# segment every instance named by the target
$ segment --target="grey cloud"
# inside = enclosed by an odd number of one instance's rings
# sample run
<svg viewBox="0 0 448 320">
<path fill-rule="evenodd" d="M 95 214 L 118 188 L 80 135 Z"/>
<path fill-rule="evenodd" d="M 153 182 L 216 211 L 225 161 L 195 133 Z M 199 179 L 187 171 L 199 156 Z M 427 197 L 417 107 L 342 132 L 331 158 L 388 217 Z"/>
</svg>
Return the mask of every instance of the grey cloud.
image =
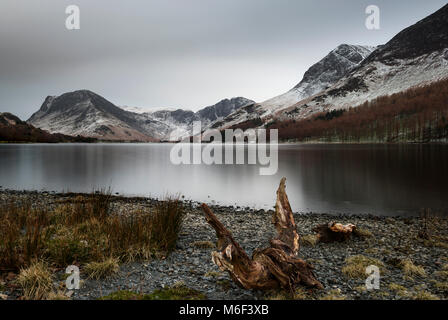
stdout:
<svg viewBox="0 0 448 320">
<path fill-rule="evenodd" d="M 288 90 L 296 84 L 308 67 L 341 43 L 372 45 L 383 44 L 399 31 L 443 6 L 445 2 L 440 0 L 422 1 L 417 0 L 401 1 L 380 0 L 374 1 L 355 0 L 345 1 L 323 0 L 319 1 L 269 0 L 137 0 L 128 1 L 108 0 L 43 0 L 39 1 L 1 0 L 0 8 L 0 111 L 10 111 L 25 119 L 39 107 L 45 96 L 85 88 L 95 91 L 117 104 L 151 107 L 181 107 L 195 109 L 212 104 L 223 98 L 241 95 L 254 100 L 261 101 Z M 364 26 L 364 8 L 373 2 L 382 9 L 382 28 L 378 31 L 368 31 Z M 81 31 L 69 31 L 65 29 L 65 6 L 77 4 L 81 10 Z"/>
</svg>

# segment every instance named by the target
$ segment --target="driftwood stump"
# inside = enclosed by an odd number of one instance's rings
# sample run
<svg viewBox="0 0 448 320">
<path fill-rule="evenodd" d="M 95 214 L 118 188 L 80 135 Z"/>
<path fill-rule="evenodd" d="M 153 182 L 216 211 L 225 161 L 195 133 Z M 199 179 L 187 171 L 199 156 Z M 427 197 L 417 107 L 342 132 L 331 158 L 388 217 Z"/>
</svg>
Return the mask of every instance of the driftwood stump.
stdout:
<svg viewBox="0 0 448 320">
<path fill-rule="evenodd" d="M 343 225 L 339 223 L 331 222 L 331 223 L 319 225 L 313 228 L 313 231 L 318 233 L 318 241 L 323 243 L 338 242 L 342 242 L 350 239 L 352 234 L 357 235 L 356 230 L 356 226 L 352 224 Z"/>
<path fill-rule="evenodd" d="M 294 290 L 297 285 L 301 284 L 308 287 L 323 289 L 320 282 L 315 278 L 312 266 L 298 257 L 299 247 L 299 239 L 292 211 L 285 190 L 286 178 L 282 178 L 278 189 L 276 205 L 272 220 L 277 232 L 277 237 L 271 240 L 269 248 L 255 250 L 250 259 L 241 246 L 233 239 L 232 235 L 218 219 L 206 204 L 202 204 L 207 221 L 215 230 L 218 238 L 217 251 L 212 252 L 213 262 L 223 271 L 227 271 L 235 282 L 240 286 L 246 289 L 252 289 L 265 290 L 278 288 Z"/>
</svg>

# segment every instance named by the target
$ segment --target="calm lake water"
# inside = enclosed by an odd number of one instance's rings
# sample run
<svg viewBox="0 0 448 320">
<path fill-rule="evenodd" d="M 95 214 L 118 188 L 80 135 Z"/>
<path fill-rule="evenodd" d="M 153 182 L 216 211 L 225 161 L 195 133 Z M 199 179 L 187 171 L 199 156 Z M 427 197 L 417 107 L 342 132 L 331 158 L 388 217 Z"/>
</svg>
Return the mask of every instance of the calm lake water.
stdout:
<svg viewBox="0 0 448 320">
<path fill-rule="evenodd" d="M 167 194 L 182 194 L 188 199 L 226 205 L 248 206 L 265 209 L 273 208 L 275 201 L 275 192 L 282 176 L 287 177 L 287 191 L 293 211 L 390 215 L 416 215 L 421 208 L 426 207 L 446 213 L 448 208 L 448 146 L 444 145 L 279 145 L 279 172 L 273 176 L 260 176 L 258 165 L 172 165 L 169 156 L 172 145 L 164 144 L 32 144 L 12 145 L 0 145 L 0 187 L 12 189 L 89 192 L 95 189 L 111 187 L 113 192 L 128 195 L 162 197 Z"/>
</svg>

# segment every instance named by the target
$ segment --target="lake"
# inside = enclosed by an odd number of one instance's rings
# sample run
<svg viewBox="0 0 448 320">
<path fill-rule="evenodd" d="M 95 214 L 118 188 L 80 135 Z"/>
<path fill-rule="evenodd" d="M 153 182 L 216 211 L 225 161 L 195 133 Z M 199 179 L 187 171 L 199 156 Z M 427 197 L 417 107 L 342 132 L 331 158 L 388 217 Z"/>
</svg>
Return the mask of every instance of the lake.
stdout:
<svg viewBox="0 0 448 320">
<path fill-rule="evenodd" d="M 261 177 L 258 165 L 173 165 L 170 161 L 171 144 L 2 144 L 0 148 L 0 186 L 10 189 L 23 190 L 87 192 L 108 187 L 122 195 L 162 197 L 168 194 L 181 194 L 187 199 L 225 205 L 249 206 L 259 209 L 270 209 L 275 205 L 276 191 L 281 177 L 287 177 L 287 191 L 293 211 L 306 212 L 390 215 L 416 215 L 422 207 L 446 213 L 448 209 L 448 145 L 348 145 L 338 144 L 324 145 L 301 145 L 283 144 L 279 146 L 277 175 Z"/>
</svg>

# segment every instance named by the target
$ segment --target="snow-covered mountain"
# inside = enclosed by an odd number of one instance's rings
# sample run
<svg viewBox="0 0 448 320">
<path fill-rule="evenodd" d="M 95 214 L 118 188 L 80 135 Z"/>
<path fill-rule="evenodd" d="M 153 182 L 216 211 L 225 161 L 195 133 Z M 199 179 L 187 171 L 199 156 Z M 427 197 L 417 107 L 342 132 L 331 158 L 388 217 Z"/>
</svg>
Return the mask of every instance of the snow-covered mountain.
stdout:
<svg viewBox="0 0 448 320">
<path fill-rule="evenodd" d="M 301 82 L 285 94 L 275 97 L 260 104 L 261 107 L 267 111 L 281 109 L 292 105 L 306 98 L 314 95 L 330 87 L 354 68 L 372 53 L 377 47 L 354 45 L 342 44 L 332 51 L 325 57 L 306 71 Z"/>
<path fill-rule="evenodd" d="M 173 109 L 158 110 L 151 112 L 146 112 L 141 114 L 142 117 L 146 117 L 147 120 L 157 121 L 166 125 L 170 128 L 160 133 L 163 137 L 162 140 L 178 140 L 184 137 L 189 137 L 192 133 L 192 126 L 194 121 L 200 121 L 203 130 L 214 126 L 215 124 L 240 108 L 254 103 L 254 101 L 241 97 L 237 97 L 235 98 L 222 100 L 214 105 L 206 107 L 196 112 L 181 109 L 171 110 Z"/>
<path fill-rule="evenodd" d="M 180 109 L 169 109 L 147 110 L 140 108 L 125 107 L 120 108 L 103 98 L 88 90 L 82 90 L 64 94 L 57 97 L 53 96 L 47 97 L 39 111 L 32 115 L 28 122 L 37 127 L 51 132 L 113 140 L 128 140 L 147 141 L 177 139 L 191 135 L 192 121 L 202 121 L 202 128 L 257 127 L 279 120 L 296 119 L 304 119 L 316 113 L 359 106 L 365 102 L 382 96 L 404 91 L 415 86 L 425 85 L 448 77 L 448 4 L 438 11 L 398 34 L 386 44 L 376 48 L 356 45 L 340 45 L 308 70 L 299 84 L 286 93 L 261 103 L 257 103 L 242 97 L 224 100 L 196 112 Z"/>
<path fill-rule="evenodd" d="M 61 134 L 53 134 L 33 126 L 20 119 L 16 116 L 10 113 L 0 113 L 0 141 L 17 142 L 39 142 L 46 143 L 69 142 L 93 142 L 95 139 L 69 136 Z"/>
<path fill-rule="evenodd" d="M 286 93 L 261 103 L 247 106 L 236 111 L 219 123 L 220 128 L 235 126 L 259 126 L 276 120 L 297 119 L 306 118 L 316 113 L 358 106 L 378 97 L 403 91 L 413 87 L 428 84 L 448 77 L 448 4 L 438 11 L 398 34 L 386 44 L 376 48 L 370 47 L 347 45 L 341 45 L 307 71 L 299 84 Z"/>
<path fill-rule="evenodd" d="M 380 47 L 331 87 L 282 111 L 276 118 L 291 118 L 298 119 L 305 118 L 315 113 L 358 106 L 381 96 L 390 95 L 414 87 L 428 84 L 448 77 L 448 4 L 441 9 L 428 17 L 402 31 L 386 44 Z"/>
<path fill-rule="evenodd" d="M 278 112 L 295 104 L 304 99 L 314 95 L 330 87 L 357 66 L 376 49 L 376 47 L 355 45 L 342 44 L 332 51 L 326 56 L 307 70 L 301 82 L 287 92 L 264 102 L 244 108 L 229 116 L 228 118 L 221 122 L 221 126 L 229 126 L 244 122 L 251 119 L 258 118 L 266 118 Z"/>
<path fill-rule="evenodd" d="M 171 136 L 177 139 L 190 134 L 193 121 L 201 121 L 204 127 L 208 126 L 221 119 L 247 103 L 253 103 L 253 101 L 241 97 L 223 100 L 216 104 L 196 112 L 179 109 L 175 110 L 160 110 L 149 112 L 144 110 L 127 107 L 119 108 L 104 98 L 88 90 L 80 90 L 63 94 L 59 96 L 51 96 L 47 97 L 39 110 L 31 116 L 28 122 L 34 126 L 48 131 L 52 133 L 62 133 L 67 135 L 91 137 L 108 140 L 127 141 L 141 141 L 145 142 L 163 140 L 168 140 Z M 133 112 L 127 110 L 141 111 Z"/>
<path fill-rule="evenodd" d="M 142 141 L 153 141 L 157 139 L 153 137 L 141 127 L 139 121 L 135 118 L 135 114 L 119 108 L 102 97 L 88 90 L 81 90 L 67 93 L 58 96 L 48 96 L 45 100 L 40 109 L 30 117 L 27 122 L 34 126 L 48 131 L 52 133 L 61 133 L 69 135 L 79 135 L 87 137 L 101 138 L 109 140 Z"/>
</svg>

